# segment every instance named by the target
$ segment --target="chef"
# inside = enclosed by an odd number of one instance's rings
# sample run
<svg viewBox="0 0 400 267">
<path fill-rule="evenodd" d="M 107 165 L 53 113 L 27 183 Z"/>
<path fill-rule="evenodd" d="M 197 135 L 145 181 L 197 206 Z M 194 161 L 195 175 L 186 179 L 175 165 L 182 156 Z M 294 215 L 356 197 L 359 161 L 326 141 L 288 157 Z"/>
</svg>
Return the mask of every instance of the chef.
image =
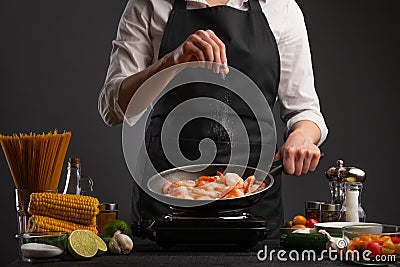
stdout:
<svg viewBox="0 0 400 267">
<path fill-rule="evenodd" d="M 130 0 L 127 5 L 120 21 L 116 39 L 114 40 L 107 76 L 99 97 L 99 112 L 107 125 L 114 125 L 122 123 L 130 100 L 142 84 L 153 75 L 169 67 L 188 62 L 211 62 L 230 66 L 243 72 L 258 86 L 271 109 L 277 100 L 280 105 L 280 114 L 287 127 L 284 144 L 277 151 L 274 160 L 283 159 L 284 173 L 298 176 L 316 169 L 320 156 L 319 146 L 326 138 L 328 131 L 320 110 L 318 97 L 315 91 L 311 57 L 306 28 L 301 10 L 294 0 Z M 224 91 L 224 89 L 202 84 L 189 84 L 177 88 L 167 93 L 152 109 L 145 140 L 148 154 L 157 171 L 162 171 L 173 167 L 162 152 L 160 136 L 162 125 L 170 111 L 182 102 L 192 98 L 207 96 L 223 101 L 228 97 L 228 103 L 238 103 L 234 95 Z M 189 157 L 197 157 L 199 142 L 205 138 L 211 138 L 216 144 L 217 152 L 214 163 L 227 163 L 226 136 L 216 133 L 215 129 L 222 126 L 213 120 L 200 119 L 193 121 L 181 130 L 179 143 L 183 154 Z M 279 179 L 263 198 L 250 209 L 251 213 L 268 219 L 272 233 L 276 233 L 283 221 L 283 211 L 280 180 Z M 166 207 L 151 198 L 135 185 L 132 198 L 132 219 L 157 217 L 166 212 Z M 255 167 L 259 156 L 258 134 L 255 119 L 246 109 L 238 105 L 239 114 L 246 127 L 251 145 L 248 165 Z M 131 122 L 136 118 L 130 118 Z"/>
</svg>

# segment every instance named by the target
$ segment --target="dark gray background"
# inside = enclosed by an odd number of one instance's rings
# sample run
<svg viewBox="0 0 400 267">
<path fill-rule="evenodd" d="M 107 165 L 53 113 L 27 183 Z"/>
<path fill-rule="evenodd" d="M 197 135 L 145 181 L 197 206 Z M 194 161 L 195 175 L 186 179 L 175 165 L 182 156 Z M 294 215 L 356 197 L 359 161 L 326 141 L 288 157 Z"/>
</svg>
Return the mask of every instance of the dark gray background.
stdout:
<svg viewBox="0 0 400 267">
<path fill-rule="evenodd" d="M 129 201 L 132 181 L 125 165 L 121 147 L 121 127 L 107 127 L 100 118 L 97 109 L 98 94 L 104 80 L 109 60 L 111 42 L 115 35 L 119 19 L 127 1 L 86 0 L 82 1 L 13 1 L 0 1 L 1 48 L 0 53 L 1 80 L 0 87 L 0 133 L 9 134 L 16 132 L 46 132 L 54 129 L 69 130 L 73 133 L 67 156 L 81 156 L 83 173 L 94 178 L 96 194 L 102 202 L 115 201 L 120 206 L 119 218 L 129 219 Z M 317 90 L 330 132 L 328 139 L 322 147 L 326 155 L 315 172 L 302 177 L 283 177 L 286 219 L 303 212 L 304 200 L 329 200 L 330 196 L 324 172 L 340 158 L 348 165 L 353 165 L 364 169 L 368 176 L 363 193 L 363 204 L 369 221 L 400 224 L 399 201 L 400 180 L 397 173 L 399 144 L 397 128 L 398 118 L 399 39 L 398 0 L 371 1 L 315 1 L 297 0 L 306 17 L 312 51 Z M 8 263 L 17 257 L 16 243 L 13 237 L 17 230 L 14 197 L 14 185 L 4 157 L 0 152 L 0 178 L 3 239 L 0 262 Z M 64 188 L 65 170 L 59 188 Z"/>
</svg>

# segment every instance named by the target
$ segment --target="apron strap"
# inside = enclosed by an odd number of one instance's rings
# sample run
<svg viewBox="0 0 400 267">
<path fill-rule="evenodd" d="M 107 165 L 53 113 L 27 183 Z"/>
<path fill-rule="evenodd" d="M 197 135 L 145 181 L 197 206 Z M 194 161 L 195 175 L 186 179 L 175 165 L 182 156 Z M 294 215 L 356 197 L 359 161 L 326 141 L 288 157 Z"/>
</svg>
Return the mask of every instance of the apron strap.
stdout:
<svg viewBox="0 0 400 267">
<path fill-rule="evenodd" d="M 262 9 L 260 5 L 259 0 L 248 0 L 249 6 L 250 7 L 249 10 L 254 11 L 262 11 Z"/>
<path fill-rule="evenodd" d="M 176 10 L 186 10 L 186 0 L 175 0 L 174 3 L 173 9 Z"/>
</svg>

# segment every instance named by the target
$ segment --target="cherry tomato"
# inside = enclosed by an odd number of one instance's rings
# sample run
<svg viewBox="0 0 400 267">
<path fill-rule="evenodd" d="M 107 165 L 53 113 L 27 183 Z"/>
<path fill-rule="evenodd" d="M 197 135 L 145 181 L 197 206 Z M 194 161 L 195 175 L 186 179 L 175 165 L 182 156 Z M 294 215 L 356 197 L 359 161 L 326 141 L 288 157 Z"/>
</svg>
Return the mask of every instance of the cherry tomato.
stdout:
<svg viewBox="0 0 400 267">
<path fill-rule="evenodd" d="M 391 237 L 393 243 L 395 244 L 399 244 L 400 242 L 400 237 Z"/>
<path fill-rule="evenodd" d="M 308 219 L 305 224 L 306 227 L 309 228 L 314 228 L 314 225 L 319 222 L 315 219 L 311 219 L 313 218 L 309 219 Z"/>
<path fill-rule="evenodd" d="M 384 241 L 380 240 L 372 240 L 371 242 L 375 243 L 381 246 L 383 245 Z"/>
<path fill-rule="evenodd" d="M 373 256 L 380 255 L 382 254 L 381 247 L 378 243 L 374 242 L 368 242 L 367 247 L 368 250 L 372 252 L 371 253 Z"/>
</svg>

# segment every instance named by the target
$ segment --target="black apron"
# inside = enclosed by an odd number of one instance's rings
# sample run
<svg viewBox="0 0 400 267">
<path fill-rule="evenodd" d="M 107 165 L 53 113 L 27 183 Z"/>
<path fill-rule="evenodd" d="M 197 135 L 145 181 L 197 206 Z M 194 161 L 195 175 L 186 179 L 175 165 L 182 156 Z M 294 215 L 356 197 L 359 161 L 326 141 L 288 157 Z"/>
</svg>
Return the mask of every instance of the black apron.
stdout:
<svg viewBox="0 0 400 267">
<path fill-rule="evenodd" d="M 176 0 L 168 20 L 161 43 L 158 57 L 161 58 L 166 54 L 174 50 L 187 39 L 189 35 L 200 29 L 206 30 L 211 29 L 224 42 L 229 65 L 246 74 L 261 90 L 271 109 L 276 99 L 280 75 L 280 64 L 278 48 L 273 34 L 257 0 L 248 0 L 249 7 L 247 11 L 243 11 L 227 6 L 217 6 L 191 10 L 186 10 L 186 0 Z M 161 129 L 166 117 L 174 107 L 187 100 L 199 97 L 211 97 L 229 105 L 239 116 L 246 128 L 250 143 L 250 155 L 247 166 L 257 167 L 260 151 L 260 131 L 256 120 L 249 107 L 238 96 L 221 86 L 197 82 L 179 86 L 167 92 L 154 106 L 147 123 L 145 143 L 149 159 L 155 168 L 159 172 L 175 167 L 168 160 L 163 152 L 161 144 Z M 216 145 L 217 150 L 214 163 L 228 163 L 230 155 L 230 141 L 228 133 L 220 124 L 212 120 L 204 118 L 198 118 L 187 123 L 182 129 L 179 136 L 179 145 L 182 153 L 187 159 L 194 160 L 200 156 L 198 147 L 201 139 L 208 138 L 212 139 Z M 280 226 L 283 222 L 283 209 L 281 191 L 281 183 L 278 179 L 274 185 L 257 204 L 247 210 L 251 213 L 267 219 L 272 234 L 276 237 Z M 168 206 L 157 202 L 135 184 L 132 199 L 132 219 L 136 220 L 140 218 L 156 218 L 169 212 Z M 146 161 L 137 165 L 147 165 Z"/>
</svg>

